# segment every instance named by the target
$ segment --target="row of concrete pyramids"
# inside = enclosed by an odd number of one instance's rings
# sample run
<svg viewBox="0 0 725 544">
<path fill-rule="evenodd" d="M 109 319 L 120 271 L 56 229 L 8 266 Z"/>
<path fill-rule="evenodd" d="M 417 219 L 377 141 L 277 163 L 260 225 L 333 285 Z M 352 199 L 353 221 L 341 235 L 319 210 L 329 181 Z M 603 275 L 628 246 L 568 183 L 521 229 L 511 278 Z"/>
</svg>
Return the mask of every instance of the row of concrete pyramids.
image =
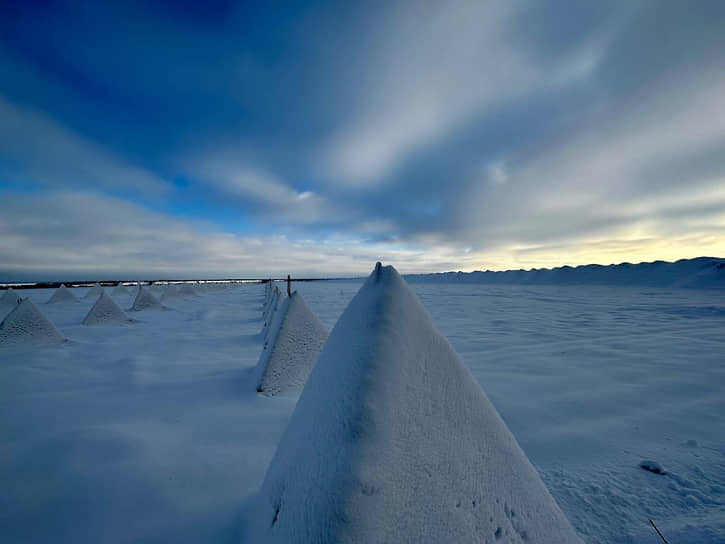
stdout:
<svg viewBox="0 0 725 544">
<path fill-rule="evenodd" d="M 52 343 L 64 340 L 63 336 L 39 309 L 28 298 L 24 299 L 13 289 L 9 287 L 0 298 L 0 314 L 9 311 L 0 324 L 0 346 L 9 345 L 32 345 Z M 160 301 L 148 286 L 138 285 L 131 287 L 137 292 L 129 311 L 159 310 L 164 308 L 162 301 L 198 295 L 199 291 L 204 292 L 225 288 L 225 284 L 200 284 L 195 287 L 188 283 L 157 286 L 162 290 Z M 83 325 L 96 325 L 128 322 L 132 321 L 100 284 L 96 283 L 84 294 L 83 299 L 96 298 L 96 301 L 82 321 Z M 61 284 L 53 293 L 46 303 L 51 304 L 78 302 L 77 298 L 65 284 Z M 117 284 L 110 295 L 134 295 L 124 284 Z"/>
<path fill-rule="evenodd" d="M 448 341 L 436 330 L 425 308 L 395 269 L 379 264 L 348 305 L 307 372 L 306 352 L 294 349 L 286 354 L 285 364 L 306 367 L 302 392 L 259 491 L 245 504 L 243 542 L 292 543 L 317 542 L 446 542 L 581 543 L 579 538 L 497 412 Z M 265 380 L 275 362 L 275 348 L 295 332 L 295 347 L 321 335 L 317 327 L 299 328 L 300 324 L 316 320 L 300 296 L 283 297 L 277 288 L 266 286 L 265 323 L 268 355 L 260 357 L 261 391 L 267 388 Z M 290 317 L 294 305 L 303 310 L 300 320 Z"/>
<path fill-rule="evenodd" d="M 302 296 L 296 291 L 287 296 L 283 295 L 279 288 L 268 281 L 265 285 L 265 296 L 263 310 L 263 346 L 257 366 L 255 379 L 257 392 L 270 396 L 298 393 L 303 387 L 328 336 L 328 330 L 311 310 Z"/>
</svg>

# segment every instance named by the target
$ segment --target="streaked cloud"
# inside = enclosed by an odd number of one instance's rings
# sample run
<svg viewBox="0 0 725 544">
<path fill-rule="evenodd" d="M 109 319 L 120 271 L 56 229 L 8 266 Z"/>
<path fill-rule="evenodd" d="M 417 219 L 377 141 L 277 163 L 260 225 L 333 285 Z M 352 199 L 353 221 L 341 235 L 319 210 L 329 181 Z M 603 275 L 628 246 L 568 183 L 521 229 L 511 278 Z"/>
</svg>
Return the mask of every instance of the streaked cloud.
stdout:
<svg viewBox="0 0 725 544">
<path fill-rule="evenodd" d="M 112 191 L 148 194 L 161 194 L 170 188 L 169 184 L 159 177 L 60 125 L 50 117 L 40 112 L 11 103 L 0 95 L 0 156 L 4 178 L 22 182 L 53 186 L 100 187 Z"/>
<path fill-rule="evenodd" d="M 411 2 L 375 6 L 369 3 L 283 4 L 254 8 L 236 3 L 127 4 L 83 3 L 70 10 L 26 3 L 6 7 L 0 24 L 0 128 L 0 255 L 13 273 L 94 270 L 99 266 L 171 272 L 176 268 L 205 274 L 225 270 L 269 272 L 278 266 L 311 273 L 363 273 L 378 258 L 398 263 L 404 271 L 525 267 L 723 254 L 725 135 L 724 3 L 707 0 L 692 6 L 651 0 L 605 2 Z M 77 240 L 82 251 L 70 252 L 67 240 Z"/>
</svg>

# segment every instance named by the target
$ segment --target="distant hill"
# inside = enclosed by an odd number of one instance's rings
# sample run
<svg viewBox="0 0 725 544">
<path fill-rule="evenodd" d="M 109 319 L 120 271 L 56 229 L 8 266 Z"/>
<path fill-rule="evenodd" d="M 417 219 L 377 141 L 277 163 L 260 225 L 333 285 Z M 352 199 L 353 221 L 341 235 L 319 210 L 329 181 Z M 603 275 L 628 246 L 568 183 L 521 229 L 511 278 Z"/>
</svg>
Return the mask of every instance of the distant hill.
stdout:
<svg viewBox="0 0 725 544">
<path fill-rule="evenodd" d="M 614 265 L 584 265 L 575 267 L 567 266 L 549 269 L 495 271 L 453 272 L 407 275 L 406 280 L 410 282 L 476 283 L 485 284 L 546 285 L 609 285 L 624 286 L 725 289 L 725 259 L 712 257 L 701 257 L 692 259 L 684 259 L 674 262 L 658 261 L 635 264 L 625 263 Z"/>
</svg>

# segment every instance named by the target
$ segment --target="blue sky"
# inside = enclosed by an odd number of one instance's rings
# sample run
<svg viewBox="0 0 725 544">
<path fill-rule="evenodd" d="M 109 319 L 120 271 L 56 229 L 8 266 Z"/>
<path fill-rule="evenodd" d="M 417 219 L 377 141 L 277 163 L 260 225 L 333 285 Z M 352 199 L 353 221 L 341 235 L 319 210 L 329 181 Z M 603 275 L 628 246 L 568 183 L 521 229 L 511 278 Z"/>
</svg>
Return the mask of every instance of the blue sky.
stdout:
<svg viewBox="0 0 725 544">
<path fill-rule="evenodd" d="M 520 2 L 199 2 L 185 0 L 150 2 L 3 2 L 0 20 L 0 275 L 9 279 L 94 276 L 229 276 L 281 274 L 346 275 L 366 273 L 377 259 L 396 265 L 404 272 L 519 268 L 725 255 L 725 2 Z"/>
</svg>

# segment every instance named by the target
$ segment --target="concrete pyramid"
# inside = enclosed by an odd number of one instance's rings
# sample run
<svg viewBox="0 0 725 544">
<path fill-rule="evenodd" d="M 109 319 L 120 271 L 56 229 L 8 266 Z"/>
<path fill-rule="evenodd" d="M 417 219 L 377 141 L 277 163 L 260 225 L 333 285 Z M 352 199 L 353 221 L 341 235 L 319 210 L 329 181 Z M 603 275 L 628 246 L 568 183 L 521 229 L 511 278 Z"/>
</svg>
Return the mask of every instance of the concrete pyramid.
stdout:
<svg viewBox="0 0 725 544">
<path fill-rule="evenodd" d="M 114 287 L 114 288 L 111 293 L 113 295 L 129 295 L 130 293 L 126 286 L 120 283 Z"/>
<path fill-rule="evenodd" d="M 264 306 L 263 313 L 263 318 L 266 326 L 269 322 L 271 317 L 278 307 L 281 296 L 281 292 L 278 287 L 274 287 L 271 294 L 269 299 Z"/>
<path fill-rule="evenodd" d="M 197 296 L 198 294 L 195 289 L 193 285 L 189 283 L 182 283 L 179 287 L 179 294 L 182 296 Z"/>
<path fill-rule="evenodd" d="M 268 332 L 264 347 L 257 366 L 257 391 L 270 396 L 300 392 L 304 386 L 328 335 L 327 329 L 310 309 L 304 299 L 298 292 L 294 292 L 291 297 L 285 298 L 276 312 L 271 325 L 267 328 Z"/>
<path fill-rule="evenodd" d="M 126 322 L 130 320 L 123 311 L 108 294 L 104 291 L 90 310 L 83 321 L 83 325 L 98 325 Z"/>
<path fill-rule="evenodd" d="M 136 311 L 162 309 L 163 307 L 156 297 L 146 288 L 142 286 L 139 286 L 138 291 L 132 306 L 131 310 Z"/>
<path fill-rule="evenodd" d="M 16 291 L 9 287 L 0 298 L 0 309 L 8 309 L 13 308 L 17 305 L 22 298 Z"/>
<path fill-rule="evenodd" d="M 425 309 L 394 268 L 378 265 L 339 319 L 329 337 L 306 384 L 258 493 L 246 505 L 245 542 L 287 543 L 418 542 L 498 542 L 563 544 L 581 542 L 495 409 L 446 339 L 435 329 Z"/>
<path fill-rule="evenodd" d="M 0 347 L 35 345 L 50 344 L 65 341 L 64 337 L 28 298 L 22 300 L 5 318 L 0 325 Z"/>
<path fill-rule="evenodd" d="M 103 288 L 97 281 L 88 291 L 83 297 L 85 299 L 97 298 L 103 292 Z"/>
<path fill-rule="evenodd" d="M 173 284 L 168 284 L 164 289 L 161 296 L 161 301 L 167 301 L 176 299 L 180 298 L 179 288 Z"/>
<path fill-rule="evenodd" d="M 64 285 L 66 284 L 61 284 L 55 291 L 47 302 L 48 304 L 52 303 L 73 302 L 77 302 L 77 300 L 71 291 Z"/>
</svg>

